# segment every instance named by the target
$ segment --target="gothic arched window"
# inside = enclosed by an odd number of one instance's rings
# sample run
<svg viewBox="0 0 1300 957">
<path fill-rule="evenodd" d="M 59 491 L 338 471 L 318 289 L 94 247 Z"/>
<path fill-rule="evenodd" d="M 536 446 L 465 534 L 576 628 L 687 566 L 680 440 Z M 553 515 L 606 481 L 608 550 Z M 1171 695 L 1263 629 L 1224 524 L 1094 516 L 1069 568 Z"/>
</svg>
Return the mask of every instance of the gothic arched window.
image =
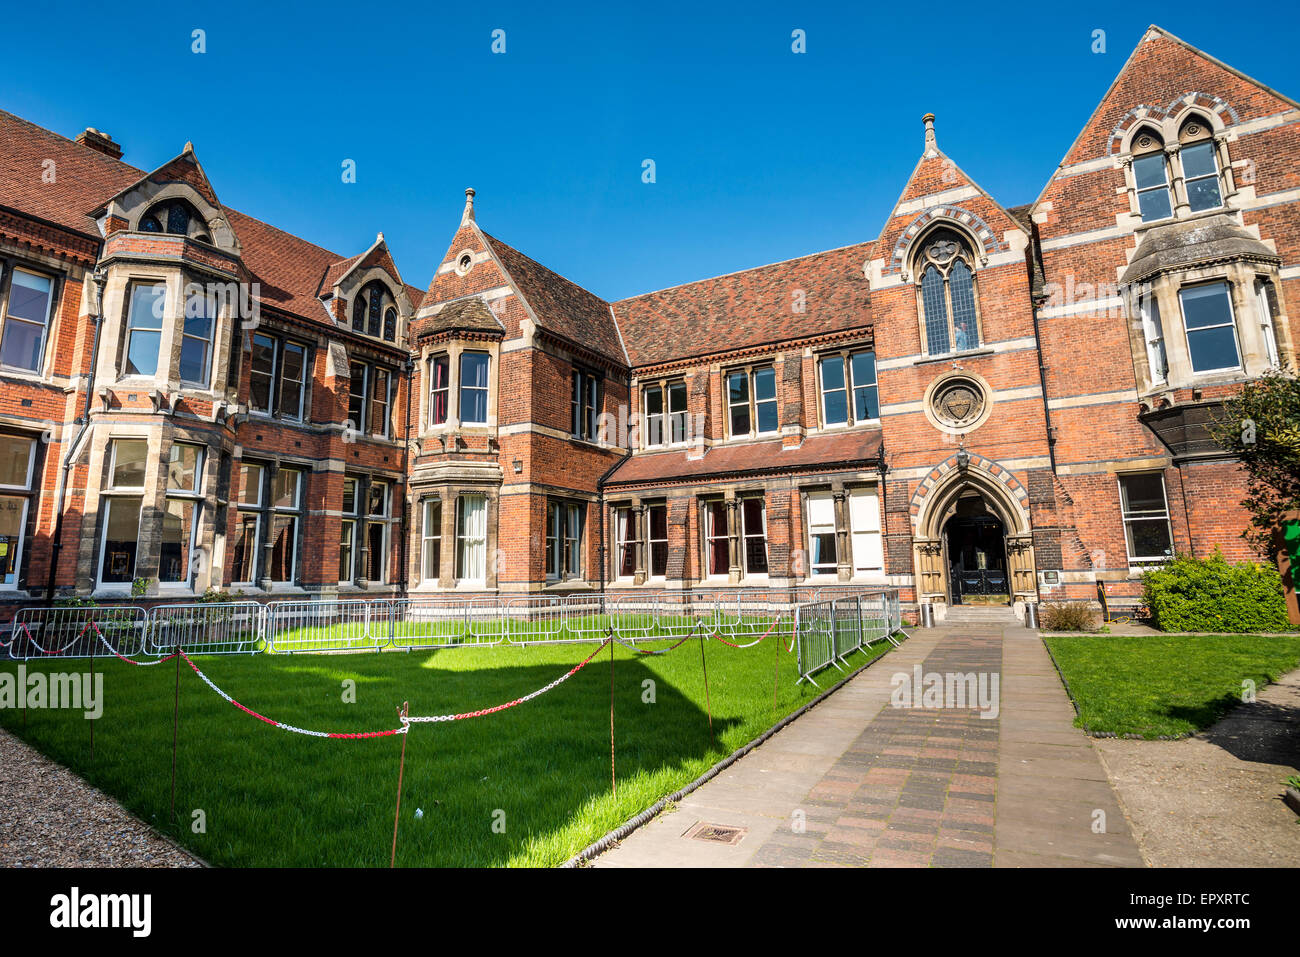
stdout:
<svg viewBox="0 0 1300 957">
<path fill-rule="evenodd" d="M 976 349 L 980 342 L 979 322 L 973 263 L 968 244 L 957 232 L 940 228 L 925 239 L 916 262 L 919 288 L 919 301 L 924 324 L 925 351 L 929 356 Z"/>
<path fill-rule="evenodd" d="M 138 222 L 137 229 L 143 232 L 172 234 L 185 236 L 205 242 L 211 242 L 204 219 L 189 203 L 181 199 L 174 199 L 161 202 L 148 209 Z"/>
<path fill-rule="evenodd" d="M 386 286 L 378 280 L 373 280 L 356 293 L 352 306 L 352 326 L 355 331 L 388 341 L 394 341 L 396 337 L 398 313 L 394 298 Z"/>
<path fill-rule="evenodd" d="M 1180 158 L 1188 203 L 1192 213 L 1218 208 L 1223 205 L 1215 143 L 1210 124 L 1200 117 L 1194 115 L 1183 123 L 1179 134 Z"/>
</svg>

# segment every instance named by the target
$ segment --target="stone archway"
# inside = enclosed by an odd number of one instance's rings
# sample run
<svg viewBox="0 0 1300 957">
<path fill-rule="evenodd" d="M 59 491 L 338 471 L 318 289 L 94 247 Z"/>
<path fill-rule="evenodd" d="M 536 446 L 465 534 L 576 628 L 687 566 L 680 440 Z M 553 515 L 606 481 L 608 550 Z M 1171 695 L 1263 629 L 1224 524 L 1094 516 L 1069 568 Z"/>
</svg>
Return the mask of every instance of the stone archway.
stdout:
<svg viewBox="0 0 1300 957">
<path fill-rule="evenodd" d="M 1011 474 L 988 458 L 961 451 L 932 471 L 913 496 L 911 510 L 917 595 L 919 602 L 950 603 L 953 599 L 953 572 L 955 555 L 951 551 L 950 525 L 955 521 L 985 527 L 983 548 L 1004 570 L 1011 603 L 1037 601 L 1037 585 L 1027 493 Z M 1002 538 L 1003 549 L 1001 553 L 987 541 L 988 529 L 996 527 Z"/>
</svg>

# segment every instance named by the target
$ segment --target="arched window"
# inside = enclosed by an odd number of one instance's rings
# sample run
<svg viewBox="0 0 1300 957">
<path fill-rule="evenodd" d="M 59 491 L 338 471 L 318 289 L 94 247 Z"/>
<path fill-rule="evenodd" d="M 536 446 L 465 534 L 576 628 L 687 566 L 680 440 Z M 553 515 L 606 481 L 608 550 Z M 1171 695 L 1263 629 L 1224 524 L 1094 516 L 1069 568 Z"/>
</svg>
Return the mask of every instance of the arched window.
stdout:
<svg viewBox="0 0 1300 957">
<path fill-rule="evenodd" d="M 940 228 L 924 239 L 915 269 L 919 274 L 919 299 L 924 322 L 925 350 L 930 356 L 976 349 L 980 342 L 977 300 L 971 254 L 967 242 L 954 230 Z"/>
<path fill-rule="evenodd" d="M 352 326 L 355 331 L 388 341 L 394 341 L 396 337 L 398 313 L 394 299 L 386 286 L 378 280 L 373 280 L 365 286 L 355 295 L 352 306 Z"/>
<path fill-rule="evenodd" d="M 1223 205 L 1219 179 L 1219 167 L 1216 154 L 1216 146 L 1209 123 L 1198 116 L 1193 116 L 1184 122 L 1179 132 L 1180 154 L 1186 193 L 1190 210 L 1196 212 L 1217 208 Z"/>
<path fill-rule="evenodd" d="M 1136 133 L 1132 141 L 1132 167 L 1141 218 L 1145 222 L 1169 218 L 1173 213 L 1172 201 L 1168 171 L 1164 150 L 1164 141 L 1155 131 L 1145 127 Z"/>
<path fill-rule="evenodd" d="M 140 232 L 161 233 L 186 236 L 207 243 L 212 243 L 205 220 L 192 205 L 181 199 L 172 199 L 158 203 L 148 209 L 140 219 L 137 228 Z"/>
</svg>

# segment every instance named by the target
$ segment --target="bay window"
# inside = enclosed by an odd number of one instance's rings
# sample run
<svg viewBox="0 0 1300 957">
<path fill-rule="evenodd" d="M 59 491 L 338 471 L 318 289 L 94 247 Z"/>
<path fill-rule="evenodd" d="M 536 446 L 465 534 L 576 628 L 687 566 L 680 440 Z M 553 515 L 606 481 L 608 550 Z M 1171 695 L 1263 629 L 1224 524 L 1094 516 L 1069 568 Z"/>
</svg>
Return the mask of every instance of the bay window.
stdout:
<svg viewBox="0 0 1300 957">
<path fill-rule="evenodd" d="M 152 376 L 156 374 L 161 350 L 162 331 L 166 299 L 166 285 L 162 283 L 150 283 L 138 282 L 130 285 L 123 374 L 129 376 Z"/>
<path fill-rule="evenodd" d="M 0 322 L 0 366 L 30 372 L 40 372 L 52 314 L 54 280 L 48 276 L 20 268 L 11 267 L 8 272 L 7 294 L 4 301 L 3 318 Z"/>
<path fill-rule="evenodd" d="M 99 581 L 103 584 L 130 584 L 135 580 L 141 510 L 143 504 L 148 445 L 144 439 L 117 439 L 110 442 L 109 480 L 104 491 L 103 524 Z"/>
<path fill-rule="evenodd" d="M 207 388 L 210 382 L 214 327 L 218 312 L 216 298 L 196 288 L 187 295 L 183 325 L 179 367 L 179 377 L 182 383 Z"/>
<path fill-rule="evenodd" d="M 1272 281 L 1266 278 L 1258 278 L 1255 284 L 1257 317 L 1268 363 L 1273 367 L 1278 366 L 1280 361 L 1275 326 L 1275 322 L 1280 313 L 1276 289 Z"/>
<path fill-rule="evenodd" d="M 429 426 L 443 425 L 448 419 L 449 394 L 449 357 L 445 354 L 431 356 L 428 363 L 428 371 L 430 388 L 429 403 Z"/>
<path fill-rule="evenodd" d="M 465 424 L 486 424 L 488 420 L 489 366 L 489 355 L 483 352 L 463 352 L 460 357 L 459 372 L 459 396 L 458 401 L 460 421 Z"/>
<path fill-rule="evenodd" d="M 1193 371 L 1199 373 L 1238 368 L 1240 363 L 1233 308 L 1228 283 L 1220 281 L 1184 287 L 1179 290 L 1189 354 Z"/>
<path fill-rule="evenodd" d="M 1139 304 L 1139 310 L 1146 346 L 1149 372 L 1153 384 L 1166 382 L 1168 372 L 1168 364 L 1158 300 L 1154 293 L 1149 292 L 1141 297 Z"/>
</svg>

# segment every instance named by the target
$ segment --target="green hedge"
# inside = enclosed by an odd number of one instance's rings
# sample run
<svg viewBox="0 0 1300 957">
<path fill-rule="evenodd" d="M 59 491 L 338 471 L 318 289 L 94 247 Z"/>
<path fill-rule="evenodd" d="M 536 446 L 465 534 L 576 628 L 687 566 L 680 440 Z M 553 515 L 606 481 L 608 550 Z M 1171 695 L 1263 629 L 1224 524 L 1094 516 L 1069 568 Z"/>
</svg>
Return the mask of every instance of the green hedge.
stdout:
<svg viewBox="0 0 1300 957">
<path fill-rule="evenodd" d="M 1292 628 L 1289 622 L 1279 573 L 1275 566 L 1250 562 L 1230 564 L 1217 549 L 1211 557 L 1202 559 L 1181 555 L 1167 565 L 1144 573 L 1144 601 L 1151 611 L 1154 625 L 1161 630 L 1226 633 L 1287 631 Z"/>
</svg>

